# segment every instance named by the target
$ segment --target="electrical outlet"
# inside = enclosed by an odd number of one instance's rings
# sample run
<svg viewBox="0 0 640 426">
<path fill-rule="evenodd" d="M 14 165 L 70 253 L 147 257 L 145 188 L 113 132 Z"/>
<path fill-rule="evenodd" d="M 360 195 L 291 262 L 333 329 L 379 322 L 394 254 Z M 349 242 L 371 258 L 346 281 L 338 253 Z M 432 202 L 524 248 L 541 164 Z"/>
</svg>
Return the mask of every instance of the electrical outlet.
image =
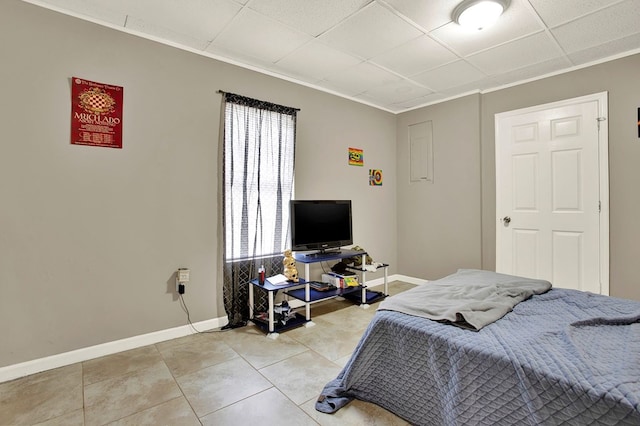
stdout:
<svg viewBox="0 0 640 426">
<path fill-rule="evenodd" d="M 186 288 L 185 284 L 189 282 L 190 278 L 190 270 L 187 268 L 179 268 L 176 273 L 176 291 L 180 294 L 184 294 Z"/>
<path fill-rule="evenodd" d="M 178 282 L 183 283 L 188 283 L 190 278 L 190 270 L 187 268 L 179 268 L 177 271 L 177 278 Z"/>
</svg>

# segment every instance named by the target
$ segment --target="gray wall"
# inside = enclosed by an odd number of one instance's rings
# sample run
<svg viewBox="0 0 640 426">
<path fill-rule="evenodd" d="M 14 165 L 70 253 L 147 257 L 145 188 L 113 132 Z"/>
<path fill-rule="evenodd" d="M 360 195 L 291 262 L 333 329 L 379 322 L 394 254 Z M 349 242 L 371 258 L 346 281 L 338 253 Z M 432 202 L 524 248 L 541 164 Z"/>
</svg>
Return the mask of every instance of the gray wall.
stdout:
<svg viewBox="0 0 640 426">
<path fill-rule="evenodd" d="M 640 300 L 640 285 L 637 275 L 637 243 L 640 239 L 640 223 L 637 218 L 640 207 L 640 193 L 637 189 L 640 178 L 640 141 L 636 124 L 637 110 L 640 105 L 640 86 L 637 82 L 640 68 L 640 54 L 516 86 L 419 109 L 398 115 L 398 268 L 404 274 L 432 279 L 441 277 L 459 268 L 480 266 L 489 270 L 495 270 L 495 227 L 496 221 L 494 117 L 497 113 L 600 92 L 607 91 L 609 104 L 610 266 L 610 296 Z M 408 183 L 407 124 L 433 120 L 435 176 L 434 184 Z"/>
<path fill-rule="evenodd" d="M 481 268 L 481 206 L 479 116 L 480 95 L 473 95 L 398 115 L 397 123 L 398 213 L 398 269 L 405 275 L 430 279 L 437 279 L 454 272 L 459 268 Z M 433 182 L 409 182 L 409 150 L 408 125 L 432 120 L 433 132 Z"/>
<path fill-rule="evenodd" d="M 637 218 L 640 207 L 640 192 L 637 188 L 640 181 L 640 168 L 637 163 L 640 158 L 640 141 L 637 128 L 637 109 L 640 105 L 640 86 L 638 82 L 640 66 L 640 55 L 635 55 L 587 68 L 482 95 L 482 136 L 483 266 L 489 269 L 495 268 L 495 226 L 497 217 L 495 211 L 495 145 L 494 114 L 501 112 L 606 91 L 608 92 L 609 115 L 609 182 L 610 204 L 610 295 L 620 297 L 640 300 L 640 281 L 637 276 L 637 243 L 640 239 L 640 223 Z"/>
<path fill-rule="evenodd" d="M 43 9 L 17 0 L 0 1 L 0 130 L 0 313 L 1 367 L 150 332 L 186 325 L 186 316 L 174 294 L 174 271 L 179 267 L 190 267 L 192 272 L 185 297 L 193 322 L 224 317 L 217 267 L 218 173 L 218 140 L 220 116 L 220 89 L 299 108 L 297 141 L 296 190 L 298 198 L 348 198 L 354 200 L 355 242 L 367 248 L 375 257 L 396 265 L 395 116 L 360 104 Z M 70 145 L 70 77 L 74 76 L 124 87 L 124 144 L 123 150 Z M 365 149 L 365 168 L 346 165 L 349 145 Z M 368 187 L 368 167 L 384 169 L 384 187 Z"/>
<path fill-rule="evenodd" d="M 1 367 L 85 347 L 187 324 L 172 288 L 175 268 L 190 267 L 193 275 L 185 296 L 194 321 L 224 317 L 217 267 L 218 169 L 217 142 L 220 118 L 220 89 L 299 108 L 295 190 L 298 198 L 348 198 L 354 201 L 354 242 L 366 248 L 377 260 L 391 263 L 390 272 L 429 279 L 439 278 L 460 268 L 495 268 L 495 179 L 493 117 L 495 113 L 597 92 L 609 91 L 611 234 L 611 295 L 640 300 L 640 291 L 635 272 L 636 243 L 640 238 L 640 224 L 634 219 L 640 206 L 640 194 L 635 188 L 640 176 L 636 110 L 640 103 L 640 87 L 637 83 L 640 54 L 566 74 L 486 94 L 469 96 L 395 116 L 351 101 L 68 17 L 16 0 L 0 1 L 0 130 L 0 277 Z M 120 150 L 69 145 L 71 76 L 124 86 L 124 148 Z M 434 124 L 434 184 L 409 183 L 407 125 L 429 120 Z M 347 166 L 347 147 L 364 148 L 365 167 Z M 383 169 L 383 187 L 368 187 L 368 168 Z"/>
</svg>

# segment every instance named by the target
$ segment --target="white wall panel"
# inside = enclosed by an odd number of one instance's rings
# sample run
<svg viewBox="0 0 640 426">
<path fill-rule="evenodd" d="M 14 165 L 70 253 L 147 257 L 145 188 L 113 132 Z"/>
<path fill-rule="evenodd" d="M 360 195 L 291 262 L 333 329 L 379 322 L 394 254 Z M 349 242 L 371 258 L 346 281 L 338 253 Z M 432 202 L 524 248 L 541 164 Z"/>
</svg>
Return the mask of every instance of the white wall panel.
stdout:
<svg viewBox="0 0 640 426">
<path fill-rule="evenodd" d="M 429 181 L 433 182 L 433 136 L 432 121 L 427 121 L 414 124 L 408 126 L 410 161 L 410 178 L 411 182 Z"/>
</svg>

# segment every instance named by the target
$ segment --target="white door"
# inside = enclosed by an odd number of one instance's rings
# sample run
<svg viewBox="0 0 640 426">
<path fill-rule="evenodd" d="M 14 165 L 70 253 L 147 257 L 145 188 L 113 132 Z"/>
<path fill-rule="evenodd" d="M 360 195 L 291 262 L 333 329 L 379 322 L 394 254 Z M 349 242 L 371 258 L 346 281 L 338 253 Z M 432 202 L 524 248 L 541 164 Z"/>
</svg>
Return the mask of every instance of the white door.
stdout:
<svg viewBox="0 0 640 426">
<path fill-rule="evenodd" d="M 608 183 L 607 92 L 519 110 L 496 114 L 496 210 L 498 218 L 496 237 L 496 272 L 549 280 L 554 287 L 571 288 L 603 294 L 609 293 L 608 242 Z"/>
</svg>

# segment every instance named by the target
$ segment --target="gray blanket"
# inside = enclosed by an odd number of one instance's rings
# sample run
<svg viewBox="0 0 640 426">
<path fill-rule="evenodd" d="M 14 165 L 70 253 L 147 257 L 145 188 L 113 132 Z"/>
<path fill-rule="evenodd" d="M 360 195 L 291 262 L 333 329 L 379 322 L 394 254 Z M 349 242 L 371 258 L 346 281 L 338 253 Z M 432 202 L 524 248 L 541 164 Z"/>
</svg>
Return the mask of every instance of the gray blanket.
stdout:
<svg viewBox="0 0 640 426">
<path fill-rule="evenodd" d="M 499 319 L 512 310 L 514 306 L 535 294 L 541 294 L 551 289 L 551 284 L 547 281 L 500 274 L 488 271 L 467 269 L 460 269 L 457 273 L 412 289 L 387 299 L 381 303 L 378 309 L 395 311 L 439 321 L 446 321 L 467 328 L 478 330 Z"/>
</svg>

